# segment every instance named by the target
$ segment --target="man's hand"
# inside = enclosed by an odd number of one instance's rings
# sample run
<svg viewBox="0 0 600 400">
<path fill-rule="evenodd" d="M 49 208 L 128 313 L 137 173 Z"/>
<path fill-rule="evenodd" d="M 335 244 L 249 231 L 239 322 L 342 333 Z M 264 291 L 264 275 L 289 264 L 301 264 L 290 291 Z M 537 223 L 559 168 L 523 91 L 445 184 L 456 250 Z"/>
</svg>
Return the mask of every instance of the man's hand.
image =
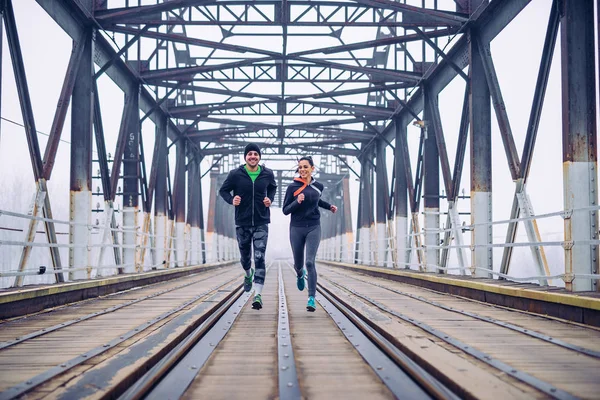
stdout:
<svg viewBox="0 0 600 400">
<path fill-rule="evenodd" d="M 337 206 L 333 205 L 331 205 L 330 210 L 332 213 L 336 213 L 338 209 Z"/>
<path fill-rule="evenodd" d="M 264 205 L 268 208 L 269 206 L 270 208 L 271 202 L 270 198 L 266 197 L 263 200 Z"/>
<path fill-rule="evenodd" d="M 232 203 L 234 206 L 238 206 L 241 202 L 241 197 L 238 195 L 236 195 L 233 199 Z"/>
<path fill-rule="evenodd" d="M 301 192 L 298 196 L 297 200 L 300 205 L 304 200 L 305 198 L 305 195 L 302 193 Z"/>
</svg>

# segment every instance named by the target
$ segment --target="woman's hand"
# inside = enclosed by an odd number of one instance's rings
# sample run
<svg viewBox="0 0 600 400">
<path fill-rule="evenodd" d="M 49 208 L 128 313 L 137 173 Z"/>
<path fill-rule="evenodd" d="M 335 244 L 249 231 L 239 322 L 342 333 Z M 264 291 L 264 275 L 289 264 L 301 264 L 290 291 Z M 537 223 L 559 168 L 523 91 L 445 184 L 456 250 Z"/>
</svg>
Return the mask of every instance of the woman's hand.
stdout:
<svg viewBox="0 0 600 400">
<path fill-rule="evenodd" d="M 331 205 L 330 210 L 332 213 L 336 213 L 338 209 L 337 206 L 333 205 Z"/>
<path fill-rule="evenodd" d="M 300 204 L 304 201 L 305 197 L 306 196 L 302 193 L 300 193 L 297 198 L 297 202 Z"/>
</svg>

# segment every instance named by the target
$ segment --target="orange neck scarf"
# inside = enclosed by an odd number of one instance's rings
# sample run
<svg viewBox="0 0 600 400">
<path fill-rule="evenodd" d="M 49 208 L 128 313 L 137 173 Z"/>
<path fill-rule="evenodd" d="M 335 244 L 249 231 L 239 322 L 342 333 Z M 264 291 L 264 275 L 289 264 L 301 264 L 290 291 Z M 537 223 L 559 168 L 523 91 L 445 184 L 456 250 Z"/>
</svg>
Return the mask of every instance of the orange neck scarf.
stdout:
<svg viewBox="0 0 600 400">
<path fill-rule="evenodd" d="M 301 178 L 294 178 L 294 181 L 301 182 L 304 184 L 292 194 L 294 195 L 295 196 L 296 196 L 302 192 L 308 185 L 309 183 L 303 179 Z"/>
</svg>

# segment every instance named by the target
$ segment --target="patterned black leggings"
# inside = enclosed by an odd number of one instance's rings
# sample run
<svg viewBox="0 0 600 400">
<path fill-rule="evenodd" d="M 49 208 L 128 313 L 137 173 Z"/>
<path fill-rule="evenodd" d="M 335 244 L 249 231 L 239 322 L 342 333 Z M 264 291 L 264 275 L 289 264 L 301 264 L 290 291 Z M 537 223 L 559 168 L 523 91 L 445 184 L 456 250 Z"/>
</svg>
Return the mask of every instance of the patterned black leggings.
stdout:
<svg viewBox="0 0 600 400">
<path fill-rule="evenodd" d="M 240 253 L 240 261 L 244 270 L 247 270 L 251 268 L 251 249 L 253 244 L 254 250 L 254 259 L 255 267 L 254 282 L 258 284 L 264 284 L 265 274 L 266 276 L 265 259 L 265 255 L 268 237 L 268 226 L 267 224 L 254 227 L 236 227 L 236 235 Z"/>
</svg>

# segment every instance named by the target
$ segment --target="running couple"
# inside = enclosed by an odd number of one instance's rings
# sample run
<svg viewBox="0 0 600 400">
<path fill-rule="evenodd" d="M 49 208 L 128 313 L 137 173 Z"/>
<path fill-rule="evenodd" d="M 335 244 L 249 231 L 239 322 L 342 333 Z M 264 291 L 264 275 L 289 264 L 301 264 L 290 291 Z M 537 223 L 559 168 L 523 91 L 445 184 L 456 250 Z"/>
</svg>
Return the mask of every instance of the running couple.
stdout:
<svg viewBox="0 0 600 400">
<path fill-rule="evenodd" d="M 270 221 L 270 208 L 277 189 L 273 171 L 260 164 L 261 152 L 258 144 L 250 143 L 244 149 L 245 164 L 229 173 L 219 191 L 220 196 L 228 203 L 235 207 L 236 236 L 240 252 L 240 261 L 246 275 L 244 279 L 244 290 L 250 292 L 254 280 L 255 297 L 251 306 L 255 309 L 262 309 L 262 291 L 266 274 L 265 255 L 268 237 L 268 225 Z M 312 158 L 308 156 L 299 160 L 298 171 L 300 175 L 287 189 L 283 207 L 284 215 L 291 214 L 290 237 L 294 259 L 294 265 L 297 275 L 297 285 L 299 290 L 304 290 L 305 285 L 304 252 L 306 248 L 306 268 L 308 272 L 308 311 L 315 311 L 315 296 L 317 275 L 315 265 L 315 259 L 321 236 L 319 206 L 335 213 L 338 208 L 320 199 L 324 186 L 311 177 L 315 169 Z M 251 267 L 251 249 L 253 245 L 254 251 L 255 272 Z"/>
</svg>

